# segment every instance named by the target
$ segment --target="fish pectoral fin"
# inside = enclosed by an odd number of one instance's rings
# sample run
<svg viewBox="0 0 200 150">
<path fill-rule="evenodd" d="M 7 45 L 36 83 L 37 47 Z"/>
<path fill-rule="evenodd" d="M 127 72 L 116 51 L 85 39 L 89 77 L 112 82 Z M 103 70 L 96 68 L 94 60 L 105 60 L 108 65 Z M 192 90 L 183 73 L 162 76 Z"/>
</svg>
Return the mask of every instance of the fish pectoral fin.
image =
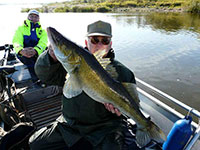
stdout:
<svg viewBox="0 0 200 150">
<path fill-rule="evenodd" d="M 63 93 L 66 98 L 71 98 L 76 96 L 82 93 L 82 89 L 79 83 L 75 77 L 72 76 L 74 75 L 70 75 L 68 74 L 66 78 L 66 79 L 63 89 Z"/>
<path fill-rule="evenodd" d="M 138 105 L 139 106 L 140 105 L 140 101 L 136 87 L 136 84 L 132 83 L 122 82 L 122 84 L 129 93 L 131 96 L 135 101 Z"/>
</svg>

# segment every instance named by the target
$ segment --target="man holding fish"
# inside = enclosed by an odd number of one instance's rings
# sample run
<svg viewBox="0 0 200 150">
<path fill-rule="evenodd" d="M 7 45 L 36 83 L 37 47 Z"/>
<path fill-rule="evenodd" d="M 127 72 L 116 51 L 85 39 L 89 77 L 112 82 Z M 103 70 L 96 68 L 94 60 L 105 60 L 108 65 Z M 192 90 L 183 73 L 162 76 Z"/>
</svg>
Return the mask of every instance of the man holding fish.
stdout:
<svg viewBox="0 0 200 150">
<path fill-rule="evenodd" d="M 85 149 L 104 150 L 122 150 L 124 145 L 123 122 L 123 118 L 122 114 L 135 120 L 138 126 L 138 136 L 136 132 L 136 139 L 139 145 L 143 146 L 150 142 L 151 138 L 155 138 L 157 140 L 162 139 L 164 135 L 160 129 L 148 119 L 146 119 L 139 109 L 139 101 L 135 85 L 135 79 L 133 73 L 127 68 L 119 62 L 114 59 L 114 50 L 111 48 L 112 44 L 111 37 L 112 39 L 111 24 L 102 21 L 98 21 L 89 25 L 88 26 L 87 40 L 85 39 L 86 49 L 83 48 L 70 41 L 54 29 L 50 27 L 47 29 L 50 42 L 52 46 L 50 46 L 48 51 L 44 52 L 39 58 L 36 64 L 36 73 L 43 82 L 56 85 L 63 86 L 62 109 L 62 115 L 52 124 L 47 127 L 41 129 L 34 134 L 30 139 L 30 146 L 32 150 L 46 149 L 50 150 L 67 149 L 79 145 L 79 148 Z M 91 147 L 87 147 L 84 143 L 90 143 Z"/>
</svg>

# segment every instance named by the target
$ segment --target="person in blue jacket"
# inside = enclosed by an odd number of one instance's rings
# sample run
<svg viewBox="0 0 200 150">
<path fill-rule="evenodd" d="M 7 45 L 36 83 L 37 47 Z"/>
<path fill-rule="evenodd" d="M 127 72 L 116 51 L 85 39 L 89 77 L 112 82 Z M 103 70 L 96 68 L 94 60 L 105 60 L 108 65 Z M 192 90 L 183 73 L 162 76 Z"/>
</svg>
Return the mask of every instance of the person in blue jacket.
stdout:
<svg viewBox="0 0 200 150">
<path fill-rule="evenodd" d="M 38 56 L 46 49 L 48 40 L 47 38 L 47 34 L 46 30 L 42 29 L 41 25 L 39 21 L 40 17 L 39 16 L 39 12 L 36 10 L 30 10 L 28 13 L 28 19 L 24 21 L 23 25 L 19 26 L 15 33 L 13 40 L 13 45 L 18 58 L 22 63 L 26 65 L 30 73 L 33 83 L 35 83 L 38 79 L 38 78 L 35 73 L 34 68 L 34 66 Z"/>
</svg>

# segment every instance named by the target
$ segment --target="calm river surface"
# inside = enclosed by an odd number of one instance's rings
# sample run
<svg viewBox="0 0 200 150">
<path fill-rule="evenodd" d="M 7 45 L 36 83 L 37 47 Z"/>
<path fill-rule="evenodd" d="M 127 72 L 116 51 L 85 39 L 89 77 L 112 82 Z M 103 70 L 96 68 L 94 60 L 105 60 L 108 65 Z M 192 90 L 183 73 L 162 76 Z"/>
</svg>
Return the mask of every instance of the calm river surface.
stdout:
<svg viewBox="0 0 200 150">
<path fill-rule="evenodd" d="M 86 30 L 88 24 L 98 20 L 106 21 L 111 23 L 113 28 L 113 47 L 116 53 L 116 58 L 132 70 L 137 78 L 141 79 L 150 84 L 196 109 L 200 110 L 200 14 L 199 16 L 187 14 L 173 13 L 133 13 L 129 14 L 119 13 L 115 14 L 109 13 L 43 13 L 41 16 L 41 24 L 45 27 L 52 26 L 69 38 L 84 47 L 84 42 Z M 0 6 L 0 34 L 1 32 L 0 41 L 0 45 L 11 43 L 14 32 L 18 25 L 22 24 L 24 19 L 26 19 L 27 15 L 26 13 L 20 13 L 18 9 L 14 6 Z"/>
</svg>

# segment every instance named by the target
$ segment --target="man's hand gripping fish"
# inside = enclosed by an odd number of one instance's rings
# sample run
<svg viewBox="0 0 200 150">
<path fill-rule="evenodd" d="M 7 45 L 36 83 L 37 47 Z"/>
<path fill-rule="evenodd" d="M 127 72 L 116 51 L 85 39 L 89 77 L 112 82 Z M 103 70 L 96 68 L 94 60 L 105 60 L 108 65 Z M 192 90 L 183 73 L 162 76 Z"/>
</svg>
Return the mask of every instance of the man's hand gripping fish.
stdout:
<svg viewBox="0 0 200 150">
<path fill-rule="evenodd" d="M 53 47 L 55 55 L 60 62 L 67 71 L 67 78 L 64 86 L 63 93 L 67 98 L 71 98 L 78 95 L 84 91 L 85 93 L 96 101 L 102 103 L 110 103 L 114 105 L 114 107 L 119 109 L 122 114 L 129 117 L 134 120 L 137 124 L 136 141 L 140 146 L 144 146 L 149 143 L 152 138 L 158 142 L 162 142 L 165 140 L 165 136 L 158 126 L 144 116 L 140 110 L 139 105 L 139 101 L 136 89 L 134 84 L 130 83 L 121 83 L 116 80 L 104 69 L 108 66 L 110 62 L 107 58 L 103 58 L 105 51 L 97 52 L 96 57 L 85 49 L 66 38 L 52 27 L 47 28 L 48 35 L 50 42 Z M 115 71 L 114 66 L 113 69 L 109 69 Z M 101 62 L 104 60 L 102 64 Z"/>
</svg>

